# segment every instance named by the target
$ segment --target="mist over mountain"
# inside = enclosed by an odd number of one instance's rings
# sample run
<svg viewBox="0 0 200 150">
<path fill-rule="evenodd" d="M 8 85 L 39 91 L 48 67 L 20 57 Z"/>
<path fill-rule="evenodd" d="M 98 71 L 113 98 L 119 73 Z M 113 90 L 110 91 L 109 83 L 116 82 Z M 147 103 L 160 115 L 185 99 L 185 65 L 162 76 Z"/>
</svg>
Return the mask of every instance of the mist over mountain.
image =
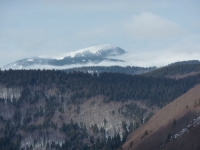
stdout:
<svg viewBox="0 0 200 150">
<path fill-rule="evenodd" d="M 4 66 L 3 69 L 10 69 L 8 68 L 15 69 L 48 69 L 52 67 L 55 69 L 59 69 L 63 67 L 67 68 L 71 65 L 84 65 L 88 64 L 92 65 L 96 65 L 103 61 L 110 62 L 124 62 L 124 60 L 116 59 L 115 60 L 115 56 L 119 56 L 124 54 L 127 52 L 126 51 L 119 47 L 113 46 L 106 44 L 102 44 L 104 45 L 100 45 L 86 48 L 70 52 L 60 55 L 53 57 L 45 56 L 41 56 L 28 58 L 24 58 L 17 61 Z M 113 57 L 111 58 L 108 57 Z"/>
</svg>

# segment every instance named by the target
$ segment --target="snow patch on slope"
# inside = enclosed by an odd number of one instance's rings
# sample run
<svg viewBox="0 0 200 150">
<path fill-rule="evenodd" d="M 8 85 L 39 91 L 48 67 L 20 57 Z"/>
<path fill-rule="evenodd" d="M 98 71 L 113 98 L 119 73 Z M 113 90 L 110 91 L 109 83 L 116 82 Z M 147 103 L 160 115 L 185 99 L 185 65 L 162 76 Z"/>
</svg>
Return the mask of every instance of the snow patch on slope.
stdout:
<svg viewBox="0 0 200 150">
<path fill-rule="evenodd" d="M 30 59 L 32 58 L 25 60 L 27 61 L 34 61 L 34 59 Z"/>
<path fill-rule="evenodd" d="M 171 137 L 172 140 L 174 138 L 175 139 L 179 138 L 184 134 L 187 132 L 189 132 L 189 128 L 191 127 L 195 127 L 200 124 L 200 116 L 196 118 L 196 120 L 195 118 L 191 124 L 187 125 L 187 127 L 182 129 L 180 132 Z"/>
</svg>

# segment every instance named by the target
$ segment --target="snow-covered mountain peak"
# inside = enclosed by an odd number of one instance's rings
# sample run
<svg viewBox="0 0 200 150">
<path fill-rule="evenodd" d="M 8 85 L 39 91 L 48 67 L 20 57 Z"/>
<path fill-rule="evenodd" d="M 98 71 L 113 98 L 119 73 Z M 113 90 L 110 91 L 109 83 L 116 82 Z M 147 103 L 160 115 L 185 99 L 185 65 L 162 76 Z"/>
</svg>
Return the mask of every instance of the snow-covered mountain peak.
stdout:
<svg viewBox="0 0 200 150">
<path fill-rule="evenodd" d="M 77 57 L 81 57 L 81 56 L 83 57 L 91 55 L 95 56 L 94 55 L 98 56 L 101 55 L 109 56 L 107 55 L 112 56 L 114 56 L 119 55 L 124 53 L 126 52 L 122 49 L 118 47 L 107 44 L 101 44 L 103 45 L 94 46 L 85 48 L 70 52 L 60 55 L 62 56 L 56 57 L 54 58 L 59 59 L 64 59 L 66 57 L 72 57 L 70 58 Z"/>
</svg>

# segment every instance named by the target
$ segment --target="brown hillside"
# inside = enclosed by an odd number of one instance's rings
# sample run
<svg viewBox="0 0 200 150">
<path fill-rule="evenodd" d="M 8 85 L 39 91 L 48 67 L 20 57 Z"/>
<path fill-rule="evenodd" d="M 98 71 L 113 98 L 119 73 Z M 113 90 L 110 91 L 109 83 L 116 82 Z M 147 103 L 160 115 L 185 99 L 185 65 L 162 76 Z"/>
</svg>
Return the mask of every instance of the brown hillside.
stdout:
<svg viewBox="0 0 200 150">
<path fill-rule="evenodd" d="M 135 131 L 131 133 L 127 139 L 127 142 L 123 145 L 123 149 L 141 149 L 139 150 L 146 149 L 159 149 L 159 146 L 163 144 L 166 141 L 168 133 L 174 133 L 176 132 L 189 122 L 190 119 L 200 112 L 200 84 L 199 84 L 169 104 L 167 105 L 156 113 L 151 119 L 142 126 Z M 176 128 L 172 128 L 174 119 L 178 122 L 176 126 Z"/>
</svg>

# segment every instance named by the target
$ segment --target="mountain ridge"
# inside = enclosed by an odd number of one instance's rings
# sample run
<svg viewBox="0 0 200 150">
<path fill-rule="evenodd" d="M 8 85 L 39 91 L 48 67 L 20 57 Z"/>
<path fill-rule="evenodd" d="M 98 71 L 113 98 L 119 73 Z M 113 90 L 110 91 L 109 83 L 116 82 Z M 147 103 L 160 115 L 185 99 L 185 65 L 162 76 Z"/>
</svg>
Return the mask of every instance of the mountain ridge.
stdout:
<svg viewBox="0 0 200 150">
<path fill-rule="evenodd" d="M 62 59 L 66 57 L 72 57 L 83 56 L 81 57 L 87 56 L 93 54 L 97 56 L 99 55 L 102 56 L 106 57 L 107 55 L 110 56 L 115 56 L 120 54 L 121 52 L 121 54 L 126 53 L 124 50 L 119 47 L 114 46 L 107 44 L 103 44 L 101 45 L 93 46 L 81 49 L 74 51 L 69 52 L 64 54 L 59 57 L 58 56 L 56 57 L 52 57 L 55 59 Z M 42 57 L 41 55 L 40 57 Z"/>
<path fill-rule="evenodd" d="M 200 72 L 200 61 L 196 60 L 189 60 L 191 61 L 187 61 L 175 62 L 166 66 L 159 68 L 156 69 L 152 71 L 145 73 L 144 76 L 156 77 L 160 77 L 162 78 L 164 77 L 176 79 L 184 78 L 190 76 L 194 76 L 192 75 L 199 74 Z"/>
</svg>

